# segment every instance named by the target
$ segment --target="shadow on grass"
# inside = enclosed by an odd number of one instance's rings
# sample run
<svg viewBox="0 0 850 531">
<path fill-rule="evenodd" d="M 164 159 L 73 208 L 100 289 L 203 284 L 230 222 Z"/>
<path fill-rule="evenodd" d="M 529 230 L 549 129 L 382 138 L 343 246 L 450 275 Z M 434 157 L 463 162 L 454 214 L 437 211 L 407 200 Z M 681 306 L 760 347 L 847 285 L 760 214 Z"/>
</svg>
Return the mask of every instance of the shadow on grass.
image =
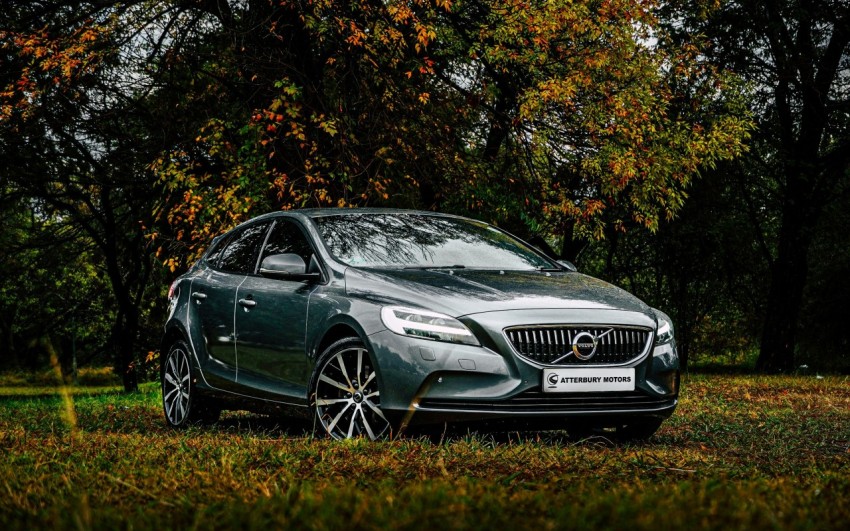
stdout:
<svg viewBox="0 0 850 531">
<path fill-rule="evenodd" d="M 600 435 L 572 435 L 564 429 L 552 430 L 526 430 L 508 429 L 499 425 L 454 425 L 456 426 L 422 427 L 409 428 L 399 435 L 388 437 L 385 441 L 404 440 L 426 440 L 433 444 L 450 444 L 467 440 L 474 440 L 486 446 L 506 446 L 529 443 L 557 446 L 582 444 L 610 446 L 615 445 L 613 439 Z M 307 419 L 256 415 L 243 412 L 230 412 L 215 424 L 201 429 L 209 431 L 257 435 L 274 438 L 296 437 L 301 438 L 314 436 L 319 439 L 325 439 L 320 427 L 315 426 Z"/>
<path fill-rule="evenodd" d="M 205 428 L 211 430 L 217 430 L 230 432 L 251 433 L 260 433 L 273 437 L 309 437 L 313 432 L 313 425 L 305 419 L 294 417 L 267 416 L 250 414 L 242 412 L 226 413 L 224 417 L 216 423 Z"/>
</svg>

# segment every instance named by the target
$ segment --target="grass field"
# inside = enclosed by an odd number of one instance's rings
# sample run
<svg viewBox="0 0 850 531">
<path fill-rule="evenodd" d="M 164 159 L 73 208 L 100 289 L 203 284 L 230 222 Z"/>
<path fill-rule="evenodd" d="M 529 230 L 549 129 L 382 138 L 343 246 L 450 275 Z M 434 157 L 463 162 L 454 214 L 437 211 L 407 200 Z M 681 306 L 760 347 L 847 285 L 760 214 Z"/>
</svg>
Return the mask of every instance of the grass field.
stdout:
<svg viewBox="0 0 850 531">
<path fill-rule="evenodd" d="M 139 395 L 122 395 L 115 387 L 61 389 L 15 385 L 0 388 L 0 523 L 6 529 L 72 528 L 76 529 L 275 528 L 358 529 L 391 528 L 417 529 L 468 528 L 577 529 L 582 528 L 679 529 L 683 528 L 846 529 L 850 524 L 850 380 L 846 377 L 806 377 L 692 376 L 684 378 L 680 408 L 649 444 L 614 445 L 601 438 L 574 441 L 561 432 L 453 436 L 441 441 L 419 438 L 373 443 L 363 441 L 335 442 L 311 438 L 301 426 L 279 427 L 276 420 L 230 413 L 217 427 L 177 432 L 164 428 L 157 386 L 147 385 Z"/>
</svg>

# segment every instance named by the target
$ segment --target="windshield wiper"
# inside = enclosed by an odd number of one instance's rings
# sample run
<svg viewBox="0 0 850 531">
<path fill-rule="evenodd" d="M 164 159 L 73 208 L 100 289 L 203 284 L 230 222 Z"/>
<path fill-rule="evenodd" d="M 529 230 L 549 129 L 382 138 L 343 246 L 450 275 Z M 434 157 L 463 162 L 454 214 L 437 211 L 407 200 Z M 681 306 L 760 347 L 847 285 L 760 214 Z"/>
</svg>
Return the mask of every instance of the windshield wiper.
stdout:
<svg viewBox="0 0 850 531">
<path fill-rule="evenodd" d="M 433 265 L 435 266 L 404 266 L 403 269 L 418 270 L 427 270 L 432 269 L 441 270 L 464 269 L 467 267 L 463 265 L 439 266 Z"/>
</svg>

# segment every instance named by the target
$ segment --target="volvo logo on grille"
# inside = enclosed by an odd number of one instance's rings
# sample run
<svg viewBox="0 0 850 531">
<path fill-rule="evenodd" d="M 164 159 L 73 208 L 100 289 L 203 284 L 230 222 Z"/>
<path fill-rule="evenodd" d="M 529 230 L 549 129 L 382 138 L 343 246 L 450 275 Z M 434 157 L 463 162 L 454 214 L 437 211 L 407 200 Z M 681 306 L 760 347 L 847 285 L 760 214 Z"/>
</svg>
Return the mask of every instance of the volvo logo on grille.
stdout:
<svg viewBox="0 0 850 531">
<path fill-rule="evenodd" d="M 581 332 L 574 337 L 572 343 L 572 349 L 577 358 L 583 360 L 588 360 L 593 357 L 596 352 L 597 346 L 597 338 L 589 332 Z"/>
<path fill-rule="evenodd" d="M 580 332 L 572 339 L 572 350 L 578 359 L 583 360 L 590 360 L 595 354 L 600 340 L 615 330 L 611 328 L 595 337 L 591 332 Z"/>
</svg>

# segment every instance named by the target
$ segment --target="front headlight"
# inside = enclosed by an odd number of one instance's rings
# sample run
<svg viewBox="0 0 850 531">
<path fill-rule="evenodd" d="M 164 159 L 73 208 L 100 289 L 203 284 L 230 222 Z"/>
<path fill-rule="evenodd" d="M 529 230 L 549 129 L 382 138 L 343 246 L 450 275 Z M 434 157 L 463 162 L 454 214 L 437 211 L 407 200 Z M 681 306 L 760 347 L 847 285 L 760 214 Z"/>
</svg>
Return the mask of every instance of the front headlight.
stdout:
<svg viewBox="0 0 850 531">
<path fill-rule="evenodd" d="M 392 306 L 382 308 L 381 315 L 383 322 L 388 329 L 398 334 L 412 337 L 473 345 L 478 346 L 479 342 L 468 328 L 459 321 L 447 315 L 428 311 L 403 307 Z"/>
<path fill-rule="evenodd" d="M 670 343 L 674 338 L 674 329 L 672 321 L 665 313 L 653 308 L 657 318 L 658 327 L 656 333 L 656 340 L 655 342 L 656 346 Z"/>
</svg>

